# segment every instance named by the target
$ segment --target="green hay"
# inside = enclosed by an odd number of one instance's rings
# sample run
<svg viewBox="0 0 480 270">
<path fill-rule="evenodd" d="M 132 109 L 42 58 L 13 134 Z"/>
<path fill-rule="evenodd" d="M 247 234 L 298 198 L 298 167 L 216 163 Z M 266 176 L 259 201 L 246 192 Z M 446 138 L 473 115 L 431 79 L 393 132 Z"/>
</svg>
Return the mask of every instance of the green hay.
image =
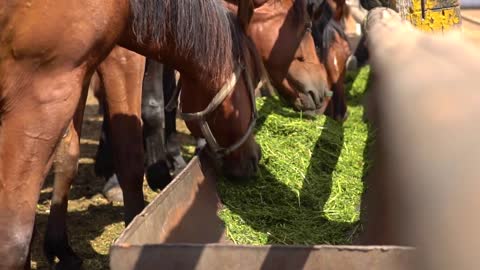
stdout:
<svg viewBox="0 0 480 270">
<path fill-rule="evenodd" d="M 362 121 L 363 107 L 360 102 L 366 89 L 370 70 L 367 66 L 357 74 L 348 74 L 354 79 L 353 84 L 347 86 L 349 97 L 349 118 L 343 125 L 323 115 L 312 120 L 303 118 L 302 114 L 285 107 L 277 98 L 258 99 L 259 119 L 256 132 L 256 138 L 262 149 L 262 159 L 258 178 L 246 184 L 240 185 L 225 181 L 219 181 L 219 191 L 225 207 L 220 213 L 221 218 L 226 224 L 227 234 L 234 243 L 259 245 L 264 244 L 350 244 L 358 226 L 360 203 L 363 186 L 362 180 L 371 162 L 365 157 L 372 135 L 368 125 Z"/>
</svg>

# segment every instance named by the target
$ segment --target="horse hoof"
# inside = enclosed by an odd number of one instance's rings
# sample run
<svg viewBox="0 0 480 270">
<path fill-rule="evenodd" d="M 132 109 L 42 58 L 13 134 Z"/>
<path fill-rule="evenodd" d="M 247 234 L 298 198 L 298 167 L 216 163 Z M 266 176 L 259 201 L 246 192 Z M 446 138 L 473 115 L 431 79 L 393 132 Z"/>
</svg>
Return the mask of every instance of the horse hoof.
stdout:
<svg viewBox="0 0 480 270">
<path fill-rule="evenodd" d="M 78 269 L 82 269 L 83 262 L 81 258 L 76 255 L 72 248 L 68 245 L 68 241 L 66 235 L 60 238 L 56 238 L 50 234 L 47 230 L 47 234 L 45 240 L 44 253 L 50 266 L 49 269 L 53 270 L 58 269 L 71 269 L 75 270 Z M 55 258 L 59 259 L 58 263 L 54 262 Z"/>
<path fill-rule="evenodd" d="M 146 179 L 149 186 L 152 190 L 160 190 L 164 188 L 172 181 L 172 177 L 170 174 L 170 170 L 166 162 L 158 162 L 154 164 L 153 164 L 147 168 L 146 173 Z"/>
<path fill-rule="evenodd" d="M 115 202 L 122 203 L 123 201 L 123 193 L 118 181 L 116 174 L 113 175 L 113 176 L 109 178 L 103 189 L 103 193 L 107 200 L 111 202 Z"/>
</svg>

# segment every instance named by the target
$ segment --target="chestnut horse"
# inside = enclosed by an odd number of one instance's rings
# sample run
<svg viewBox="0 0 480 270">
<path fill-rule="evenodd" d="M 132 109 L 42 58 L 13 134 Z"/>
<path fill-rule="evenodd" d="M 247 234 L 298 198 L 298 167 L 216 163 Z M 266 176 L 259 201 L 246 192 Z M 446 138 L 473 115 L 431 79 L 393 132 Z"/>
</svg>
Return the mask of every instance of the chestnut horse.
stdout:
<svg viewBox="0 0 480 270">
<path fill-rule="evenodd" d="M 42 1 L 36 2 L 17 0 L 0 4 L 0 116 L 0 258 L 0 269 L 29 269 L 29 249 L 39 192 L 45 177 L 52 163 L 57 144 L 63 135 L 72 143 L 58 149 L 70 159 L 76 156 L 75 142 L 79 136 L 79 124 L 85 102 L 88 83 L 93 72 L 117 44 L 170 65 L 182 73 L 182 105 L 186 112 L 202 111 L 224 85 L 229 87 L 242 75 L 249 74 L 240 67 L 250 67 L 253 61 L 249 53 L 241 57 L 242 51 L 239 47 L 242 39 L 237 28 L 232 26 L 230 16 L 221 4 L 213 0 L 196 1 L 186 0 L 147 0 L 143 1 L 123 0 L 87 0 L 79 2 Z M 143 153 L 141 140 L 140 95 L 116 80 L 115 76 L 100 72 L 107 91 L 108 113 L 112 134 L 123 134 L 112 139 L 115 153 L 115 164 L 124 195 L 126 224 L 144 208 L 142 188 L 143 172 Z M 222 102 L 215 99 L 219 109 L 205 116 L 213 136 L 220 145 L 227 147 L 233 144 L 237 148 L 224 151 L 223 168 L 236 177 L 249 176 L 255 172 L 259 157 L 259 149 L 251 133 L 252 113 L 251 94 L 246 90 L 236 91 Z M 191 120 L 188 124 L 194 134 L 199 136 L 207 130 L 207 122 L 191 115 Z M 107 71 L 114 74 L 129 62 L 127 57 L 106 60 L 102 65 L 112 65 Z M 243 77 L 235 88 L 247 89 L 248 80 Z M 137 71 L 127 71 L 133 77 Z"/>
<path fill-rule="evenodd" d="M 344 0 L 330 0 L 326 3 L 322 0 L 298 1 L 284 0 L 254 0 L 253 10 L 247 30 L 248 34 L 252 39 L 261 55 L 272 82 L 280 95 L 294 108 L 310 114 L 324 114 L 342 122 L 346 116 L 346 101 L 344 83 L 346 61 L 351 53 L 344 31 L 334 21 L 339 20 L 349 11 Z M 318 51 L 321 62 L 317 55 L 316 47 L 324 47 L 328 49 L 323 52 Z M 335 13 L 329 5 L 334 4 L 336 8 Z M 312 37 L 312 25 L 315 29 Z M 290 42 L 285 42 L 288 38 Z"/>
<path fill-rule="evenodd" d="M 287 103 L 295 109 L 310 114 L 323 114 L 329 99 L 330 90 L 327 84 L 327 75 L 325 67 L 319 60 L 316 54 L 314 41 L 311 32 L 311 27 L 314 20 L 320 15 L 319 8 L 324 0 L 254 0 L 250 6 L 251 10 L 250 17 L 248 17 L 249 23 L 246 27 L 247 34 L 255 44 L 261 56 L 273 86 Z M 233 10 L 238 9 L 234 0 L 228 0 L 228 7 Z"/>
</svg>

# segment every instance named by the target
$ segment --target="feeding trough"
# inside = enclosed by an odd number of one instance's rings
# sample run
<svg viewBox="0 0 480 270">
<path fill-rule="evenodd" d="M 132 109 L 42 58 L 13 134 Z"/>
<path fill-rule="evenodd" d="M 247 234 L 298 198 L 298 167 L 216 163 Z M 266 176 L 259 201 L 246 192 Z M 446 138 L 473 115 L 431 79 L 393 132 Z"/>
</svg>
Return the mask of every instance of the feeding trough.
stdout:
<svg viewBox="0 0 480 270">
<path fill-rule="evenodd" d="M 209 159 L 202 154 L 190 161 L 188 165 L 132 222 L 119 237 L 110 249 L 110 266 L 112 270 L 151 269 L 250 269 L 368 269 L 410 269 L 412 264 L 413 249 L 408 247 L 388 246 L 329 246 L 325 245 L 305 246 L 257 246 L 235 245 L 229 241 L 222 222 L 217 215 L 222 206 L 216 190 L 216 178 Z"/>
</svg>

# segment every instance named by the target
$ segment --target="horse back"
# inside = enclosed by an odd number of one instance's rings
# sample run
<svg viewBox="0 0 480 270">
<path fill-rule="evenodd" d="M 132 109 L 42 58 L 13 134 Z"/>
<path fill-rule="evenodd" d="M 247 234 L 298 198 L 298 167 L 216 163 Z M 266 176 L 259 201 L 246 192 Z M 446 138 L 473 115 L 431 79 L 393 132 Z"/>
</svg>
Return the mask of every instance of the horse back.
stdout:
<svg viewBox="0 0 480 270">
<path fill-rule="evenodd" d="M 39 1 L 8 1 L 0 6 L 0 57 L 0 65 L 8 59 L 31 63 L 32 69 L 36 69 L 40 66 L 53 68 L 61 66 L 75 68 L 87 61 L 98 62 L 100 58 L 105 58 L 123 30 L 128 14 L 128 1 L 116 1 L 112 0 L 98 1 L 93 0 L 75 1 L 47 0 Z"/>
</svg>

